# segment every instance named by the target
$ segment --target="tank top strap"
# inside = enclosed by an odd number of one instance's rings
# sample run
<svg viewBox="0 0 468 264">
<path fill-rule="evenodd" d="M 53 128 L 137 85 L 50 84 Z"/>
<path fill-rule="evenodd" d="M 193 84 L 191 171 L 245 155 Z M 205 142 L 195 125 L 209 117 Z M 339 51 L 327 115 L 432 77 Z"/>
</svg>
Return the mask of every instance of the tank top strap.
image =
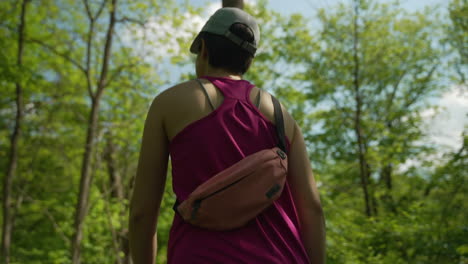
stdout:
<svg viewBox="0 0 468 264">
<path fill-rule="evenodd" d="M 199 80 L 201 79 L 196 79 L 196 80 L 199 84 L 208 100 L 209 103 L 213 111 L 214 109 L 215 111 L 215 108 L 212 102 L 210 97 L 207 92 L 205 87 L 201 81 Z"/>
<path fill-rule="evenodd" d="M 236 99 L 244 101 L 249 99 L 251 89 L 254 85 L 249 82 L 245 80 L 234 80 L 229 78 L 219 77 L 204 76 L 200 79 L 207 79 L 220 90 L 225 98 L 229 98 Z"/>
</svg>

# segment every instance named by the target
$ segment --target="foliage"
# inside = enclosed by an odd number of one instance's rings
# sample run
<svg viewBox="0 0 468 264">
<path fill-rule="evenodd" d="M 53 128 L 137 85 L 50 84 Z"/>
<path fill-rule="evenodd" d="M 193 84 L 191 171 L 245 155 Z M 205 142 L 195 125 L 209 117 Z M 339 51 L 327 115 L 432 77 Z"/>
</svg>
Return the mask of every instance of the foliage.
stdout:
<svg viewBox="0 0 468 264">
<path fill-rule="evenodd" d="M 452 0 L 449 5 L 449 15 L 451 23 L 447 27 L 447 40 L 449 43 L 451 48 L 454 49 L 457 54 L 453 60 L 453 64 L 459 77 L 460 82 L 466 85 L 466 81 L 468 68 L 468 52 L 466 48 L 466 44 L 468 41 L 468 19 L 466 14 L 468 13 L 468 0 Z"/>
<path fill-rule="evenodd" d="M 456 61 L 459 79 L 464 80 L 463 70 L 466 65 L 466 0 L 453 0 L 449 6 L 450 25 L 444 27 L 436 9 L 410 13 L 394 2 L 356 1 L 358 12 L 352 5 L 342 4 L 326 10 L 318 10 L 315 23 L 299 15 L 284 16 L 268 9 L 266 0 L 244 7 L 258 19 L 262 33 L 261 47 L 246 78 L 266 90 L 275 94 L 289 110 L 302 128 L 315 172 L 327 221 L 328 263 L 464 263 L 468 259 L 466 185 L 467 135 L 463 134 L 464 144 L 458 149 L 440 156 L 438 146 L 429 145 L 422 126 L 424 119 L 423 112 L 433 108 L 433 101 L 449 87 L 442 80 L 454 70 L 446 61 Z M 0 1 L 0 179 L 5 176 L 8 152 L 15 111 L 15 81 L 24 85 L 25 107 L 24 131 L 20 143 L 18 175 L 14 182 L 15 223 L 13 232 L 12 263 L 69 263 L 74 212 L 78 194 L 80 171 L 90 106 L 85 75 L 77 65 L 86 65 L 88 21 L 82 0 L 31 1 L 26 18 L 26 42 L 23 68 L 16 67 L 19 6 L 16 0 Z M 185 1 L 181 6 L 175 1 L 125 1 L 119 2 L 116 38 L 112 50 L 108 85 L 102 99 L 95 152 L 92 161 L 93 174 L 89 210 L 85 222 L 82 256 L 82 263 L 123 263 L 126 255 L 128 204 L 136 169 L 145 115 L 152 100 L 173 76 L 167 75 L 167 67 L 178 67 L 181 81 L 193 76 L 192 59 L 187 49 L 196 31 L 192 25 L 185 25 L 185 20 L 200 16 L 204 10 Z M 168 179 L 158 223 L 158 263 L 166 263 L 167 243 L 174 213 L 171 208 L 175 200 L 169 166 Z M 90 74 L 93 89 L 99 74 L 108 19 L 103 15 L 96 23 Z M 371 216 L 366 215 L 362 186 L 356 120 L 360 122 L 364 153 L 363 158 L 367 165 L 369 196 L 374 209 Z M 121 195 L 115 187 L 115 174 L 121 178 Z M 93 12 L 98 10 L 100 1 L 90 1 Z M 445 40 L 450 49 L 446 50 L 439 40 Z"/>
</svg>

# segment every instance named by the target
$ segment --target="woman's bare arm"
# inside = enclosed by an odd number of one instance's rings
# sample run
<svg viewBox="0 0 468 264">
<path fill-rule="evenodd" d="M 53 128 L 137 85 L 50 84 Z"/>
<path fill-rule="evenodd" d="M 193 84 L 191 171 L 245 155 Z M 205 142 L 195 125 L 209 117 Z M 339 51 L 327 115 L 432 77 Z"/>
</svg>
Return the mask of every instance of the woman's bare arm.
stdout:
<svg viewBox="0 0 468 264">
<path fill-rule="evenodd" d="M 293 197 L 297 210 L 300 222 L 300 231 L 303 242 L 311 263 L 316 264 L 321 264 L 325 263 L 326 254 L 325 247 L 325 224 L 324 217 L 318 191 L 316 185 L 306 148 L 303 136 L 299 127 L 294 120 L 294 133 L 288 158 L 288 175 Z"/>
<path fill-rule="evenodd" d="M 144 130 L 138 166 L 133 193 L 130 205 L 129 228 L 129 239 L 131 256 L 134 264 L 150 264 L 154 263 L 157 247 L 157 240 L 156 229 L 158 216 L 161 202 L 164 191 L 167 171 L 168 155 L 168 141 L 164 128 L 161 108 L 162 104 L 158 96 L 153 102 L 148 113 Z"/>
</svg>

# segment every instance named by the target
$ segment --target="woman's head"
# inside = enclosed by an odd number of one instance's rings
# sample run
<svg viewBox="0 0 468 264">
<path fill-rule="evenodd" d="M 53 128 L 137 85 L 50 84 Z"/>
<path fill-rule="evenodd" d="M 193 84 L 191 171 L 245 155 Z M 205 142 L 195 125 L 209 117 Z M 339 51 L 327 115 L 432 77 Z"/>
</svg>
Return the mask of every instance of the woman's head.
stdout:
<svg viewBox="0 0 468 264">
<path fill-rule="evenodd" d="M 241 10 L 236 8 L 222 8 L 213 14 L 195 39 L 191 46 L 190 51 L 198 55 L 197 60 L 197 72 L 207 64 L 212 68 L 217 69 L 222 69 L 230 73 L 241 75 L 247 71 L 251 64 L 256 51 L 260 36 L 258 26 L 253 17 Z"/>
</svg>

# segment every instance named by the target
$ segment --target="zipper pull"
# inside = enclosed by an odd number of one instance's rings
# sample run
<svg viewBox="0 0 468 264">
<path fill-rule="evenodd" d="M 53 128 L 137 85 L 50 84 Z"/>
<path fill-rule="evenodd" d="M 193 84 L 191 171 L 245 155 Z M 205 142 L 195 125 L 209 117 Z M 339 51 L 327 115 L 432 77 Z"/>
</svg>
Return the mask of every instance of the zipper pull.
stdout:
<svg viewBox="0 0 468 264">
<path fill-rule="evenodd" d="M 285 154 L 282 150 L 278 149 L 276 153 L 280 156 L 280 158 L 284 160 L 284 158 L 285 160 L 287 156 L 286 153 Z"/>
</svg>

